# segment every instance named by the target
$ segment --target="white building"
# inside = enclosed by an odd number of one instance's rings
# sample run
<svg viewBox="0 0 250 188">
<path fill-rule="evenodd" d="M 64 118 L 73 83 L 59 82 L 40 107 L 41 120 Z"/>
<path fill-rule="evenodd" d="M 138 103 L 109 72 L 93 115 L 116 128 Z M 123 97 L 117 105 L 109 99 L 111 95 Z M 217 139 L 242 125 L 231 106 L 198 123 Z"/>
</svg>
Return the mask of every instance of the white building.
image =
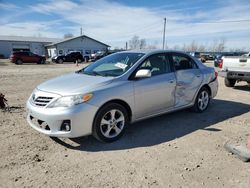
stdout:
<svg viewBox="0 0 250 188">
<path fill-rule="evenodd" d="M 30 51 L 37 54 L 41 55 L 45 55 L 49 57 L 52 57 L 56 55 L 62 54 L 66 54 L 71 51 L 78 51 L 82 53 L 82 55 L 89 55 L 98 51 L 107 51 L 110 45 L 108 45 L 96 40 L 85 35 L 80 36 L 71 38 L 62 40 L 63 39 L 54 38 L 34 37 L 12 36 L 0 36 L 0 55 L 3 55 L 6 59 L 10 56 L 12 52 L 17 51 Z"/>
<path fill-rule="evenodd" d="M 80 36 L 67 39 L 61 41 L 46 45 L 46 47 L 48 51 L 48 56 L 51 57 L 58 55 L 66 54 L 71 51 L 77 51 L 81 52 L 83 56 L 85 55 L 89 55 L 98 51 L 107 51 L 110 46 L 94 39 L 89 37 L 85 35 L 82 35 Z"/>
<path fill-rule="evenodd" d="M 34 37 L 14 36 L 0 36 L 0 55 L 5 56 L 3 57 L 8 58 L 11 54 L 12 52 L 17 51 L 30 51 L 37 54 L 42 55 L 46 55 L 45 45 L 50 44 L 54 42 L 61 40 L 59 39 L 54 38 Z"/>
</svg>

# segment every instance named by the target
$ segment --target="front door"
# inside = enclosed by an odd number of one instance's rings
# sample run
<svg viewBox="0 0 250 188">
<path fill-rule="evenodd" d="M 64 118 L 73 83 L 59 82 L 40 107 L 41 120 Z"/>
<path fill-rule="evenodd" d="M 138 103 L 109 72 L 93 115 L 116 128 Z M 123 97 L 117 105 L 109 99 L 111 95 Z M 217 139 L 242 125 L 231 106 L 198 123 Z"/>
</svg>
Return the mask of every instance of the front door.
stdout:
<svg viewBox="0 0 250 188">
<path fill-rule="evenodd" d="M 135 102 L 136 119 L 162 112 L 174 106 L 174 102 L 175 88 L 176 83 L 175 74 L 170 66 L 170 62 L 168 57 L 164 54 L 155 54 L 146 59 L 139 67 L 137 70 L 142 69 L 150 69 L 152 75 L 150 78 L 146 78 L 138 80 L 134 80 L 134 84 Z"/>
<path fill-rule="evenodd" d="M 176 78 L 177 84 L 176 83 L 175 103 L 175 107 L 179 107 L 191 104 L 194 98 L 196 93 L 200 87 L 201 84 L 203 79 L 203 75 L 202 75 L 200 70 L 194 60 L 185 54 L 173 53 L 171 57 L 173 65 L 174 65 L 176 74 Z"/>
</svg>

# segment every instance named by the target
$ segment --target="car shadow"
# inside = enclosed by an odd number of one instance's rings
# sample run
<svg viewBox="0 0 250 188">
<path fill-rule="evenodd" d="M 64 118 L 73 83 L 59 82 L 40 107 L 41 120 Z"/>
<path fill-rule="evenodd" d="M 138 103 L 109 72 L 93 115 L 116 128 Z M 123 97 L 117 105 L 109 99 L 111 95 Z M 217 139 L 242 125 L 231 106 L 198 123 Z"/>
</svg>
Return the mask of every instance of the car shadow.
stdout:
<svg viewBox="0 0 250 188">
<path fill-rule="evenodd" d="M 234 89 L 245 91 L 250 91 L 250 84 L 248 85 L 247 83 L 246 85 L 236 86 L 238 85 L 234 86 Z"/>
<path fill-rule="evenodd" d="M 188 110 L 184 110 L 167 114 L 135 123 L 129 126 L 126 131 L 122 138 L 115 142 L 111 143 L 103 143 L 98 141 L 91 136 L 75 138 L 73 139 L 67 139 L 51 138 L 56 142 L 70 149 L 84 151 L 96 152 L 100 151 L 104 151 L 121 150 L 134 148 L 151 146 L 163 143 L 182 137 L 191 133 L 197 130 L 211 131 L 213 132 L 222 131 L 219 129 L 209 127 L 215 124 L 237 116 L 241 115 L 250 111 L 250 105 L 237 102 L 216 99 L 212 100 L 210 105 L 206 112 L 202 113 L 193 113 Z"/>
</svg>

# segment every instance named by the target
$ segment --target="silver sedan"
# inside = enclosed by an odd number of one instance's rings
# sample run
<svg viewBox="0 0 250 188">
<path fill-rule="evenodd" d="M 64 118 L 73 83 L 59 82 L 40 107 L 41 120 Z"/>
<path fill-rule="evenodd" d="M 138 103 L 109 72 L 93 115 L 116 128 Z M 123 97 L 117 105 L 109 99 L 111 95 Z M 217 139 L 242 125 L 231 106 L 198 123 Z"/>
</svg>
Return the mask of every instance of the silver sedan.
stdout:
<svg viewBox="0 0 250 188">
<path fill-rule="evenodd" d="M 106 142 L 111 142 L 116 140 L 122 136 L 128 124 L 141 120 L 166 113 L 186 108 L 191 108 L 197 112 L 203 112 L 208 108 L 210 100 L 217 94 L 218 87 L 217 74 L 213 68 L 206 67 L 198 60 L 185 53 L 176 51 L 169 51 L 156 50 L 152 51 L 126 51 L 110 55 L 101 59 L 79 71 L 49 80 L 39 85 L 33 92 L 27 102 L 27 109 L 28 113 L 27 120 L 31 127 L 40 132 L 53 137 L 76 137 L 93 134 L 98 140 Z"/>
</svg>

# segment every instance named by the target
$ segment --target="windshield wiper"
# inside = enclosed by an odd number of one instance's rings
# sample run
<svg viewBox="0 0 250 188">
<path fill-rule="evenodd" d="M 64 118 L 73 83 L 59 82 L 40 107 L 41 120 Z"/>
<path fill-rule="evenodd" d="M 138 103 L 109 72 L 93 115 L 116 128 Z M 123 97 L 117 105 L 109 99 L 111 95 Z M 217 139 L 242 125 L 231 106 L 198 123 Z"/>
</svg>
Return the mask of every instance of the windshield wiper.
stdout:
<svg viewBox="0 0 250 188">
<path fill-rule="evenodd" d="M 95 71 L 88 72 L 86 71 L 82 71 L 81 73 L 89 75 L 98 76 L 103 76 L 103 75 Z M 79 73 L 80 73 L 80 72 L 79 71 Z"/>
</svg>

